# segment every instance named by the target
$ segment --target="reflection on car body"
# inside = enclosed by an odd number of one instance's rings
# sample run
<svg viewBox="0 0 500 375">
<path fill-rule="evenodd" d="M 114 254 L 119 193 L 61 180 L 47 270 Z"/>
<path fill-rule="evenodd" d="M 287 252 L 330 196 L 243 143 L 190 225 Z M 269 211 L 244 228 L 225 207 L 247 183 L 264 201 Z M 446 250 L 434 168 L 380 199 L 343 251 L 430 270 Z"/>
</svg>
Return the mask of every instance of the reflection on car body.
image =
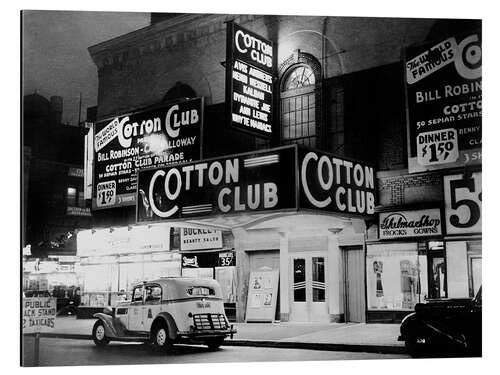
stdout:
<svg viewBox="0 0 500 375">
<path fill-rule="evenodd" d="M 108 308 L 102 313 L 94 314 L 97 319 L 93 329 L 92 336 L 96 346 L 102 346 L 107 344 L 111 341 L 135 341 L 150 342 L 155 349 L 166 350 L 176 343 L 194 343 L 207 345 L 213 349 L 218 348 L 227 336 L 232 336 L 236 331 L 229 324 L 224 312 L 223 302 L 220 285 L 214 279 L 179 278 L 164 278 L 135 285 L 132 291 L 131 301 L 122 302 L 112 308 Z"/>
</svg>

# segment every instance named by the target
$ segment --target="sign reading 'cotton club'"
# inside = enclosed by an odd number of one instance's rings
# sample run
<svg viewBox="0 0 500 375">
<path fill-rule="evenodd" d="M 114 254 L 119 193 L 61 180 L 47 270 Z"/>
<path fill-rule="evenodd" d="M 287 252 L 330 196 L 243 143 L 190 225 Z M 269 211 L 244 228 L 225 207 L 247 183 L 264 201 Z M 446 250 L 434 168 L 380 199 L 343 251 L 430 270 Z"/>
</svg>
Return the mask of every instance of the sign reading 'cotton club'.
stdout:
<svg viewBox="0 0 500 375">
<path fill-rule="evenodd" d="M 300 207 L 343 213 L 350 215 L 374 215 L 375 201 L 375 179 L 373 167 L 363 163 L 320 152 L 299 149 L 300 171 Z"/>
<path fill-rule="evenodd" d="M 368 216 L 373 214 L 375 205 L 374 171 L 372 166 L 319 152 L 303 149 L 296 146 L 287 146 L 261 152 L 247 153 L 169 167 L 144 170 L 139 171 L 137 206 L 137 222 L 147 222 L 227 214 L 307 209 L 319 210 L 340 213 L 344 216 Z"/>
<path fill-rule="evenodd" d="M 257 136 L 270 138 L 273 133 L 273 77 L 276 65 L 276 53 L 272 42 L 253 32 L 229 21 L 227 28 L 226 73 L 226 103 L 228 103 L 228 123 L 234 128 Z"/>
<path fill-rule="evenodd" d="M 94 140 L 95 180 L 95 187 L 93 203 L 93 209 L 108 208 L 135 204 L 137 171 L 143 168 L 158 167 L 172 164 L 197 160 L 201 159 L 201 134 L 203 114 L 203 98 L 198 98 L 160 106 L 150 109 L 116 117 L 96 123 Z"/>
</svg>

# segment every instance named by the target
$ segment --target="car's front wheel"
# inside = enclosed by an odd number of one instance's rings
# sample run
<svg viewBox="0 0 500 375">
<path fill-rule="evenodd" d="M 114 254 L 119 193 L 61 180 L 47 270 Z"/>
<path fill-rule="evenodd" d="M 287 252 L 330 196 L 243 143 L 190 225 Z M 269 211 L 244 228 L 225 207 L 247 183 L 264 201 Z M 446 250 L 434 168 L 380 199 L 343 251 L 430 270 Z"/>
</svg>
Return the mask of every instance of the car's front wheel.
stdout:
<svg viewBox="0 0 500 375">
<path fill-rule="evenodd" d="M 105 328 L 103 323 L 99 318 L 94 325 L 92 333 L 92 337 L 95 344 L 95 345 L 100 347 L 104 346 L 108 344 L 110 340 L 106 337 L 105 332 Z"/>
<path fill-rule="evenodd" d="M 208 349 L 214 350 L 218 349 L 223 343 L 224 341 L 224 337 L 217 337 L 215 338 L 210 338 L 205 340 L 205 344 L 210 348 Z"/>
<path fill-rule="evenodd" d="M 151 342 L 155 350 L 164 352 L 168 351 L 172 349 L 173 345 L 172 341 L 169 336 L 168 327 L 164 324 L 158 324 L 152 329 L 151 334 Z"/>
</svg>

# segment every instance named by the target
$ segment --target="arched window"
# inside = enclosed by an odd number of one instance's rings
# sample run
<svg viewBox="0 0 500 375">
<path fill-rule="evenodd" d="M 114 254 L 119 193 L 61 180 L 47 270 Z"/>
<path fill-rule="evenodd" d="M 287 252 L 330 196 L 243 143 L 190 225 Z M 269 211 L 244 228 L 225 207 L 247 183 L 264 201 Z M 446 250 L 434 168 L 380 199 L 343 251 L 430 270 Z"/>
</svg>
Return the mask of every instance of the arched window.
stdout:
<svg viewBox="0 0 500 375">
<path fill-rule="evenodd" d="M 289 61 L 282 76 L 280 98 L 281 140 L 283 144 L 291 144 L 296 143 L 311 147 L 319 147 L 318 134 L 318 125 L 319 119 L 317 115 L 317 106 L 319 91 L 315 89 L 319 79 L 319 65 L 311 55 L 303 54 L 299 52 L 294 61 Z"/>
</svg>

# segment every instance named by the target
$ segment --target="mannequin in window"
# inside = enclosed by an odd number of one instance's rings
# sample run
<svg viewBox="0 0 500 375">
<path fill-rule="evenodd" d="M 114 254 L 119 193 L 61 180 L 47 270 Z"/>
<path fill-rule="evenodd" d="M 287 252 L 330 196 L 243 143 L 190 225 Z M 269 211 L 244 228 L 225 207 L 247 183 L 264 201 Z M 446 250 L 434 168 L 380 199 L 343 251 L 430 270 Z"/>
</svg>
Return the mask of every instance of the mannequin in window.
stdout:
<svg viewBox="0 0 500 375">
<path fill-rule="evenodd" d="M 415 302 L 415 298 L 417 290 L 417 269 L 410 260 L 403 260 L 400 262 L 401 282 L 401 290 L 403 294 L 402 308 L 407 309 L 413 309 Z"/>
<path fill-rule="evenodd" d="M 384 295 L 382 282 L 383 262 L 381 261 L 374 261 L 373 264 L 373 269 L 376 276 L 376 292 L 377 304 L 377 308 L 384 308 L 383 299 Z"/>
</svg>

